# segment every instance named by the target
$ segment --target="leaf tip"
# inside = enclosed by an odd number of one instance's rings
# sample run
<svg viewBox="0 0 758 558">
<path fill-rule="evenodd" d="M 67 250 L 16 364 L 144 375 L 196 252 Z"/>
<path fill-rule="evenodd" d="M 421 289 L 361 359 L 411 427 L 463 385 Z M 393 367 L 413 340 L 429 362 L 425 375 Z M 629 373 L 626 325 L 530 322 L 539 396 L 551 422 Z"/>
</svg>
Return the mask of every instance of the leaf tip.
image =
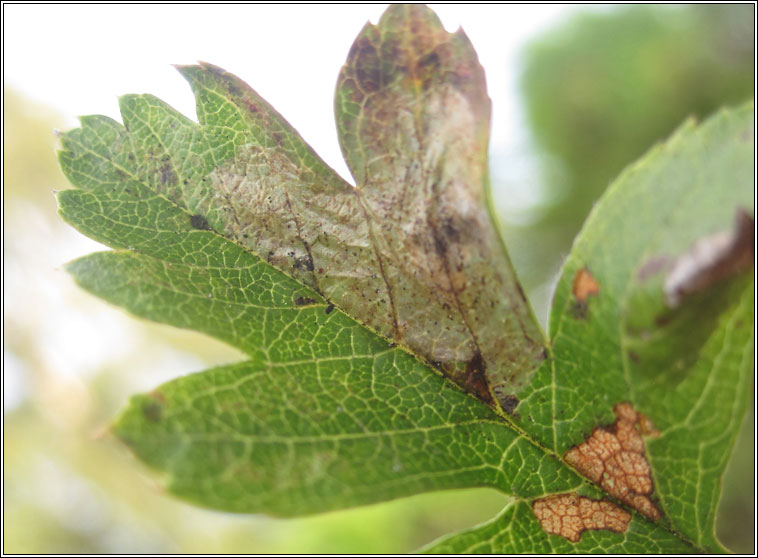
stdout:
<svg viewBox="0 0 758 558">
<path fill-rule="evenodd" d="M 198 61 L 198 67 L 202 68 L 202 69 L 220 76 L 224 76 L 229 75 L 227 71 L 219 66 L 213 64 L 208 62 L 202 61 Z"/>
<path fill-rule="evenodd" d="M 201 66 L 199 62 L 195 64 L 173 64 L 172 66 L 186 79 L 191 82 L 191 78 L 192 74 L 199 70 Z"/>
</svg>

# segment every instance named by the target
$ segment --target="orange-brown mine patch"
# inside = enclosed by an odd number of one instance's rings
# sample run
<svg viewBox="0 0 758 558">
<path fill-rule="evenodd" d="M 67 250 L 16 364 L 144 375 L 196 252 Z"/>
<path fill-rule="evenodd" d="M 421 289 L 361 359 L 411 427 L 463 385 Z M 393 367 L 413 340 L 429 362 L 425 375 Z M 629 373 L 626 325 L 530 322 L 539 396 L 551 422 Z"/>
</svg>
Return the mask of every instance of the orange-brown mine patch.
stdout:
<svg viewBox="0 0 758 558">
<path fill-rule="evenodd" d="M 585 302 L 590 295 L 596 296 L 600 290 L 600 285 L 586 268 L 581 268 L 576 274 L 573 282 L 572 291 L 575 298 L 581 303 Z"/>
<path fill-rule="evenodd" d="M 563 458 L 582 474 L 603 488 L 607 493 L 634 508 L 650 519 L 656 520 L 661 517 L 661 513 L 649 497 L 653 490 L 650 467 L 645 457 L 642 434 L 656 436 L 658 432 L 648 418 L 636 412 L 629 403 L 620 403 L 613 408 L 618 420 L 610 427 L 596 427 L 585 442 L 567 451 Z"/>
<path fill-rule="evenodd" d="M 631 514 L 611 502 L 600 500 L 594 500 L 571 493 L 551 496 L 536 500 L 533 504 L 532 508 L 542 527 L 547 533 L 559 535 L 573 542 L 578 542 L 583 531 L 589 529 L 597 530 L 604 529 L 619 533 L 625 532 L 631 519 Z"/>
</svg>

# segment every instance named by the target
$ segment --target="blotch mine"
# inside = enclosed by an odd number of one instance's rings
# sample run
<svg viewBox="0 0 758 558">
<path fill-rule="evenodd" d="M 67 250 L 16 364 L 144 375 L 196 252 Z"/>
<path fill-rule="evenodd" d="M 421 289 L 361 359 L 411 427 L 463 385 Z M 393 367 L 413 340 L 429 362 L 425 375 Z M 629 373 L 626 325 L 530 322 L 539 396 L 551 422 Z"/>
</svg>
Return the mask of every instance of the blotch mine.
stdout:
<svg viewBox="0 0 758 558">
<path fill-rule="evenodd" d="M 539 521 L 541 526 L 547 533 L 561 536 L 574 543 L 580 540 L 582 532 L 589 529 L 596 530 L 608 530 L 618 533 L 625 532 L 631 519 L 631 514 L 611 502 L 603 500 L 594 500 L 571 493 L 550 496 L 536 500 L 532 505 L 533 512 Z"/>
<path fill-rule="evenodd" d="M 600 285 L 589 271 L 587 268 L 582 268 L 576 272 L 572 286 L 572 293 L 577 301 L 585 304 L 589 296 L 597 296 L 600 291 Z"/>
<path fill-rule="evenodd" d="M 722 231 L 700 238 L 683 254 L 676 259 L 664 282 L 664 292 L 668 306 L 673 309 L 678 307 L 688 295 L 700 292 L 732 276 L 750 269 L 754 266 L 754 251 L 755 237 L 754 218 L 743 209 L 739 207 L 736 212 L 734 229 L 727 231 Z"/>
<path fill-rule="evenodd" d="M 588 318 L 588 298 L 591 296 L 597 296 L 600 291 L 600 285 L 586 267 L 578 270 L 574 278 L 572 286 L 572 293 L 574 297 L 574 303 L 572 307 L 573 318 L 583 320 Z"/>
<path fill-rule="evenodd" d="M 596 427 L 585 442 L 567 451 L 564 455 L 565 461 L 586 477 L 600 486 L 609 494 L 635 509 L 650 519 L 659 520 L 662 514 L 650 498 L 653 491 L 653 485 L 650 467 L 644 454 L 644 445 L 642 434 L 657 436 L 654 424 L 645 415 L 636 412 L 629 403 L 619 403 L 614 408 L 617 419 L 611 427 Z"/>
</svg>

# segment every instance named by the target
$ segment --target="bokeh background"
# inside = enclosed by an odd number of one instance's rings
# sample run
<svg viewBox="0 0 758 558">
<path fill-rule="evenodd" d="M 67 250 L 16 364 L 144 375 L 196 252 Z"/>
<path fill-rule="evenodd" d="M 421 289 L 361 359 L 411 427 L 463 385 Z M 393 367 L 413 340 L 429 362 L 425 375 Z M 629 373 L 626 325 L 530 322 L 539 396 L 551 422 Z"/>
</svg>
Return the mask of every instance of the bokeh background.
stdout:
<svg viewBox="0 0 758 558">
<path fill-rule="evenodd" d="M 367 19 L 376 22 L 384 6 L 100 6 L 4 5 L 3 334 L 3 551 L 7 553 L 407 552 L 445 533 L 475 525 L 494 516 L 507 500 L 495 491 L 482 489 L 428 494 L 363 508 L 291 520 L 227 514 L 192 507 L 164 494 L 149 473 L 107 433 L 108 425 L 132 393 L 149 390 L 170 378 L 241 358 L 232 348 L 200 335 L 135 319 L 77 289 L 61 267 L 67 261 L 101 248 L 58 219 L 53 192 L 68 187 L 57 165 L 55 130 L 76 127 L 75 115 L 99 113 L 118 118 L 117 94 L 152 92 L 190 116 L 195 116 L 190 90 L 168 64 L 207 60 L 238 74 L 269 100 L 340 174 L 349 177 L 338 148 L 331 107 L 335 78 L 353 39 Z M 735 104 L 754 96 L 754 6 L 444 6 L 433 6 L 450 31 L 461 25 L 474 43 L 486 72 L 494 107 L 491 158 L 493 193 L 508 248 L 540 320 L 545 324 L 550 295 L 560 264 L 591 206 L 617 173 L 690 116 L 705 117 L 723 104 Z M 754 417 L 749 414 L 726 474 L 718 522 L 719 537 L 735 552 L 754 553 Z"/>
</svg>

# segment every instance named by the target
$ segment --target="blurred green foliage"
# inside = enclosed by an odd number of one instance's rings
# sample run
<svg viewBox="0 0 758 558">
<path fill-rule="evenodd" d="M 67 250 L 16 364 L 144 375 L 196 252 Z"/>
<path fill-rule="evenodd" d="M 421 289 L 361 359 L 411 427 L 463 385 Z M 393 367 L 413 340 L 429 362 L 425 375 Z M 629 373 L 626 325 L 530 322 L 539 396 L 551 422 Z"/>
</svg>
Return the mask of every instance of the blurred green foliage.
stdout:
<svg viewBox="0 0 758 558">
<path fill-rule="evenodd" d="M 540 218 L 519 230 L 508 231 L 533 248 L 522 256 L 523 275 L 528 287 L 544 281 L 555 271 L 561 255 L 565 254 L 593 203 L 619 171 L 673 131 L 690 115 L 701 119 L 723 105 L 737 104 L 754 96 L 754 4 L 733 5 L 635 6 L 605 12 L 581 13 L 531 42 L 525 50 L 521 83 L 531 133 L 544 158 L 543 186 L 548 195 L 543 199 Z"/>
</svg>

